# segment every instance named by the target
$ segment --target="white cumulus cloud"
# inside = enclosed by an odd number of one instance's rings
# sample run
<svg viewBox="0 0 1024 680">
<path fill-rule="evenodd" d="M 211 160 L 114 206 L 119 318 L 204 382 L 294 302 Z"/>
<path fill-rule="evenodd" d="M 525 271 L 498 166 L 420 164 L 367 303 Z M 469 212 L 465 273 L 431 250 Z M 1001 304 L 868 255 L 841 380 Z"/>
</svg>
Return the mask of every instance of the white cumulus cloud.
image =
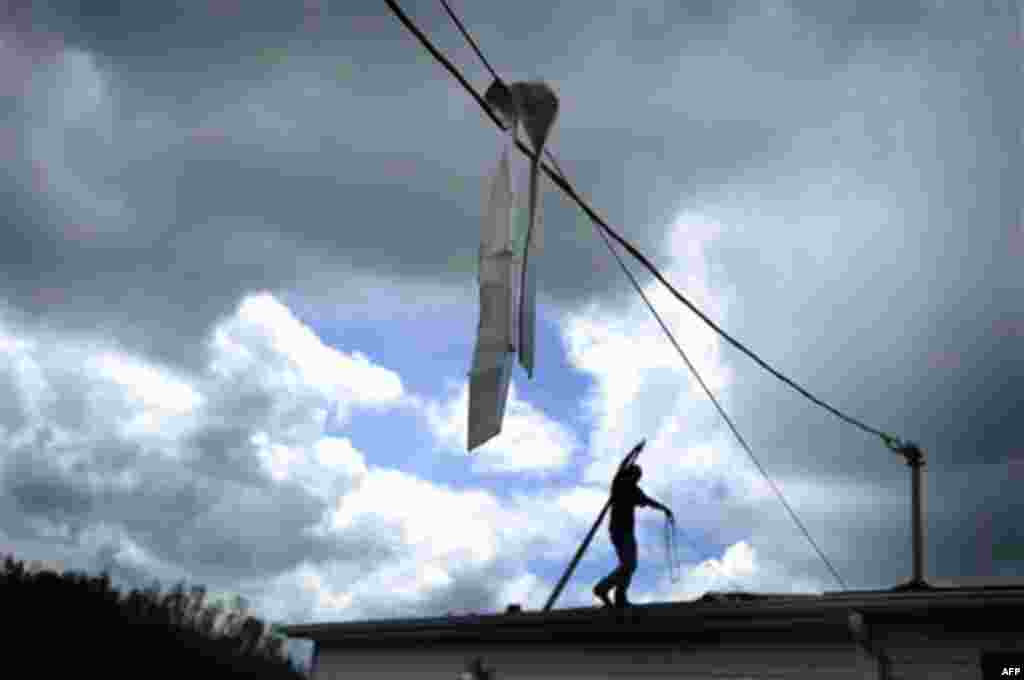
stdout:
<svg viewBox="0 0 1024 680">
<path fill-rule="evenodd" d="M 573 431 L 531 404 L 519 398 L 514 382 L 511 386 L 501 434 L 473 451 L 474 471 L 492 473 L 523 473 L 545 474 L 564 468 L 581 446 Z M 446 402 L 429 401 L 424 407 L 428 425 L 441 446 L 453 450 L 465 450 L 468 424 L 468 384 L 463 384 Z"/>
</svg>

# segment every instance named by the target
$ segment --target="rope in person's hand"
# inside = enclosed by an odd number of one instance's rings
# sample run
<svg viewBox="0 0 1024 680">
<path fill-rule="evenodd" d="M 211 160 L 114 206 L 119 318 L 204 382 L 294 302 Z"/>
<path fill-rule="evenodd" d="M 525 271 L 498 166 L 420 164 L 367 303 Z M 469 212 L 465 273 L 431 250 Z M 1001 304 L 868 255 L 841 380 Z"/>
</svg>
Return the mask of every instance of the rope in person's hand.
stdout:
<svg viewBox="0 0 1024 680">
<path fill-rule="evenodd" d="M 676 542 L 676 528 L 673 514 L 670 511 L 665 514 L 664 536 L 666 559 L 670 580 L 674 584 L 678 582 L 680 577 L 681 562 L 678 556 L 678 552 Z M 672 487 L 670 483 L 667 489 L 669 506 L 671 509 L 672 503 Z"/>
<path fill-rule="evenodd" d="M 676 527 L 674 518 L 671 514 L 666 514 L 664 530 L 665 538 L 665 549 L 670 579 L 673 584 L 677 583 L 680 578 L 681 563 L 678 555 L 678 551 L 676 539 Z"/>
</svg>

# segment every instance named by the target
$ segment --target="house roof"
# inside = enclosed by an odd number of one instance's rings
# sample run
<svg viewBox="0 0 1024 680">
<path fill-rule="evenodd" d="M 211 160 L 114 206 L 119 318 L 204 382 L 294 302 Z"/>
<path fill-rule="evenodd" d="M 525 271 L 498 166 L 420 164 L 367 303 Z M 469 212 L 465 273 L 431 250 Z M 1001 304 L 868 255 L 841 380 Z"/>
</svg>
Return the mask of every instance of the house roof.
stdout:
<svg viewBox="0 0 1024 680">
<path fill-rule="evenodd" d="M 852 614 L 865 622 L 922 618 L 949 620 L 952 624 L 968 626 L 991 620 L 996 609 L 1024 609 L 1024 578 L 994 582 L 989 578 L 983 582 L 931 582 L 932 589 L 828 592 L 819 594 L 710 593 L 694 601 L 635 605 L 626 612 L 596 608 L 585 608 L 507 613 L 296 625 L 283 627 L 288 637 L 309 639 L 328 647 L 400 646 L 439 642 L 578 641 L 621 640 L 634 636 L 650 641 L 660 636 L 719 639 L 724 634 L 758 633 L 759 637 L 772 632 L 820 637 L 835 635 L 848 637 Z"/>
</svg>

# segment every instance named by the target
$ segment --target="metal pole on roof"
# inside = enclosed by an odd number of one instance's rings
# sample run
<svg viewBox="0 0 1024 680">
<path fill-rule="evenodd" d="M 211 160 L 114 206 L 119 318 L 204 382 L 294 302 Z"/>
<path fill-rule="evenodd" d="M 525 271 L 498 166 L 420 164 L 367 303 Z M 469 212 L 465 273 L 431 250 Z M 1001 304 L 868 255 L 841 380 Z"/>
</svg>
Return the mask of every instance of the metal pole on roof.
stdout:
<svg viewBox="0 0 1024 680">
<path fill-rule="evenodd" d="M 912 509 L 911 513 L 913 570 L 911 581 L 896 587 L 896 590 L 913 590 L 928 589 L 932 587 L 925 578 L 925 564 L 926 528 L 924 516 L 925 510 L 924 468 L 925 464 L 924 454 L 916 444 L 910 443 L 898 448 L 897 452 L 904 456 L 908 465 L 911 469 L 912 485 Z"/>
<path fill-rule="evenodd" d="M 593 538 L 598 528 L 601 524 L 611 504 L 611 498 L 609 497 L 595 522 L 581 544 L 572 560 L 558 582 L 553 592 L 544 607 L 543 611 L 549 611 L 561 593 Z M 617 474 L 622 472 L 626 467 L 634 462 L 645 445 L 646 440 L 642 440 L 639 444 L 632 449 L 620 463 Z"/>
</svg>

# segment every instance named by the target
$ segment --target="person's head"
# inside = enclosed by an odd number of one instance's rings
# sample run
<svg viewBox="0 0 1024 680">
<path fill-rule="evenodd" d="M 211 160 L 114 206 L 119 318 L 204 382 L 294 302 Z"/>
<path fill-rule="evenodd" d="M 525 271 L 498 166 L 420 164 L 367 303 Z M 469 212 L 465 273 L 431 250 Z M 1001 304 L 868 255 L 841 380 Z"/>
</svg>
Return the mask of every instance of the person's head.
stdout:
<svg viewBox="0 0 1024 680">
<path fill-rule="evenodd" d="M 637 482 L 641 479 L 642 475 L 642 470 L 640 466 L 636 464 L 631 464 L 626 468 L 624 476 L 631 481 Z"/>
</svg>

